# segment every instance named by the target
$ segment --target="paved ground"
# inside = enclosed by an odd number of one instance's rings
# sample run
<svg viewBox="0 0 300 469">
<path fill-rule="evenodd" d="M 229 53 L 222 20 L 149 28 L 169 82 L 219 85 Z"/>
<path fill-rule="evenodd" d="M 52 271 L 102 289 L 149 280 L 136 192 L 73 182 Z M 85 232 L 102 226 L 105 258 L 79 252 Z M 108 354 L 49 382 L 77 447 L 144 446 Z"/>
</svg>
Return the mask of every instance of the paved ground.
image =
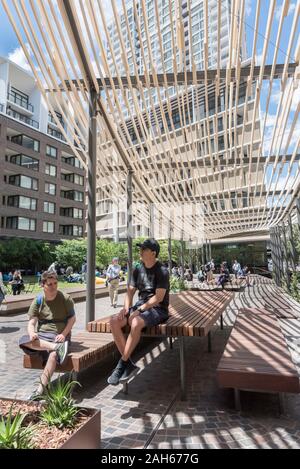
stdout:
<svg viewBox="0 0 300 469">
<path fill-rule="evenodd" d="M 77 401 L 85 405 L 100 408 L 102 412 L 102 448 L 252 448 L 300 448 L 300 395 L 291 395 L 286 398 L 286 414 L 279 416 L 279 404 L 277 395 L 250 393 L 242 392 L 243 413 L 235 412 L 232 391 L 219 389 L 216 382 L 215 371 L 229 335 L 239 306 L 263 305 L 270 292 L 263 286 L 254 286 L 236 295 L 225 316 L 225 329 L 221 331 L 217 324 L 213 331 L 213 353 L 207 353 L 207 340 L 198 338 L 187 338 L 186 343 L 188 396 L 185 402 L 180 401 L 179 392 L 179 352 L 178 345 L 175 340 L 173 351 L 169 349 L 167 341 L 146 342 L 134 357 L 141 368 L 139 375 L 129 384 L 129 395 L 123 395 L 121 386 L 114 387 L 106 385 L 106 379 L 113 365 L 110 360 L 82 373 L 80 377 L 83 387 L 76 394 Z M 26 315 L 0 318 L 0 382 L 1 396 L 24 398 L 33 390 L 34 382 L 38 380 L 39 372 L 22 369 L 22 354 L 17 347 L 17 339 L 25 330 L 27 322 Z M 300 366 L 299 346 L 300 342 L 300 320 L 281 320 L 281 325 L 292 352 L 295 363 Z M 109 306 L 109 300 L 105 298 L 96 301 L 97 318 L 113 310 Z M 77 318 L 76 329 L 83 329 L 85 303 L 76 304 Z"/>
</svg>

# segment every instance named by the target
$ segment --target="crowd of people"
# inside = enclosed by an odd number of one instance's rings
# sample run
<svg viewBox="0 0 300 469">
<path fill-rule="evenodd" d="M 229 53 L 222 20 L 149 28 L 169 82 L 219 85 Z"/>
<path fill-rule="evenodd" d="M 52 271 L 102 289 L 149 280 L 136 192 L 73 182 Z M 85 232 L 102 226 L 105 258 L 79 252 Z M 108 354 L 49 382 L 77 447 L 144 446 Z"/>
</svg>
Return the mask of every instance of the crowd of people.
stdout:
<svg viewBox="0 0 300 469">
<path fill-rule="evenodd" d="M 211 259 L 209 262 L 202 266 L 197 274 L 197 278 L 200 283 L 209 283 L 214 280 L 214 276 L 215 266 L 214 259 Z M 231 267 L 232 273 L 236 279 L 246 279 L 247 285 L 249 281 L 249 276 L 250 272 L 248 266 L 246 265 L 242 267 L 240 263 L 236 260 L 233 260 Z M 227 282 L 231 281 L 230 270 L 226 261 L 223 261 L 220 266 L 219 274 L 216 279 L 216 284 L 223 288 Z"/>
</svg>

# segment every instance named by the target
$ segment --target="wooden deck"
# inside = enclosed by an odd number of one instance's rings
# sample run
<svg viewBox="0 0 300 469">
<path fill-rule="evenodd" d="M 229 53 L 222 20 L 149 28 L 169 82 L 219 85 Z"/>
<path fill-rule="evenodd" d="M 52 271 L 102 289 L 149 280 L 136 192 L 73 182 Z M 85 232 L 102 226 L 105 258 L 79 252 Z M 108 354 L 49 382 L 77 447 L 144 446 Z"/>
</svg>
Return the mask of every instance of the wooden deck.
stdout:
<svg viewBox="0 0 300 469">
<path fill-rule="evenodd" d="M 220 386 L 232 388 L 236 390 L 247 390 L 283 393 L 287 392 L 294 393 L 300 393 L 299 376 L 292 359 L 278 321 L 275 314 L 267 310 L 262 309 L 258 310 L 253 309 L 242 309 L 238 316 L 222 357 L 217 369 L 217 379 Z"/>
</svg>

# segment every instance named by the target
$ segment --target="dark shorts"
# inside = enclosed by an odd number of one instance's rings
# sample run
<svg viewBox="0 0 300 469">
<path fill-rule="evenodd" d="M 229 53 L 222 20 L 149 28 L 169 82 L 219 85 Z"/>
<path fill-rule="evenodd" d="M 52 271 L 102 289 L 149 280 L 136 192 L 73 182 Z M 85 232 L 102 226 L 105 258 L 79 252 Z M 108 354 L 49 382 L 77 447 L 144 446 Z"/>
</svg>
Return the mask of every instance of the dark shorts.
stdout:
<svg viewBox="0 0 300 469">
<path fill-rule="evenodd" d="M 144 321 L 146 325 L 146 327 L 153 327 L 167 321 L 169 316 L 167 311 L 163 308 L 156 306 L 155 306 L 139 314 L 139 315 Z M 138 307 L 145 303 L 143 301 L 139 301 L 132 307 L 134 308 L 130 308 L 130 312 L 129 314 L 133 313 L 137 307 Z"/>
<path fill-rule="evenodd" d="M 28 355 L 32 355 L 39 356 L 42 358 L 43 362 L 43 366 L 45 366 L 49 356 L 49 352 L 45 350 L 43 351 L 39 351 L 28 348 L 25 344 L 30 342 L 30 337 L 27 333 L 27 335 L 23 335 L 19 340 L 19 346 L 23 351 L 25 353 Z M 42 340 L 44 340 L 48 342 L 55 342 L 55 339 L 58 334 L 53 332 L 38 332 L 38 337 Z M 67 340 L 71 340 L 68 337 Z"/>
</svg>

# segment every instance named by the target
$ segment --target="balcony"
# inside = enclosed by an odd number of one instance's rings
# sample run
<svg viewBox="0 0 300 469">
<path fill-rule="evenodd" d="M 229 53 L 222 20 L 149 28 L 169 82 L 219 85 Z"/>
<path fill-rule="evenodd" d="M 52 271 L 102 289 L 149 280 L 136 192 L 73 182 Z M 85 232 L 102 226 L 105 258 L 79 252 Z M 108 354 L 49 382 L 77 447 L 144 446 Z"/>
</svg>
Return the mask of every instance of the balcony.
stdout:
<svg viewBox="0 0 300 469">
<path fill-rule="evenodd" d="M 53 137 L 54 137 L 65 142 L 66 142 L 66 140 L 62 134 L 62 133 L 48 126 L 48 128 L 47 133 Z"/>
<path fill-rule="evenodd" d="M 54 118 L 50 112 L 48 115 L 48 122 L 56 126 L 57 126 L 57 124 Z M 57 118 L 64 129 L 65 129 L 65 125 L 63 120 L 61 116 L 57 114 Z"/>
<path fill-rule="evenodd" d="M 21 114 L 18 112 L 14 110 L 9 107 L 7 107 L 7 109 L 6 114 L 28 125 L 37 129 L 39 129 L 39 123 L 36 121 L 26 116 Z M 1 107 L 0 109 L 1 111 Z"/>
<path fill-rule="evenodd" d="M 12 102 L 25 109 L 32 113 L 34 112 L 34 107 L 28 102 L 28 98 L 19 94 L 10 92 L 10 93 L 7 94 L 7 99 L 11 102 Z"/>
</svg>

